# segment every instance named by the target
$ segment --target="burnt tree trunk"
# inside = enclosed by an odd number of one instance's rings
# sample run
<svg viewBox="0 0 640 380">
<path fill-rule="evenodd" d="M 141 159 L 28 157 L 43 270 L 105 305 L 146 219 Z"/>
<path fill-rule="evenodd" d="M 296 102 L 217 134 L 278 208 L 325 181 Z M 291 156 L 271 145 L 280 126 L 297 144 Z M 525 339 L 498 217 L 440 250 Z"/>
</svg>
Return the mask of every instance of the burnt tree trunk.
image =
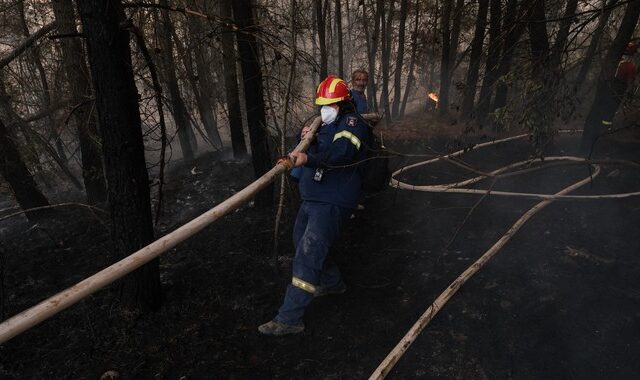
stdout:
<svg viewBox="0 0 640 380">
<path fill-rule="evenodd" d="M 209 144 L 215 149 L 222 149 L 222 142 L 219 134 L 215 112 L 215 90 L 213 84 L 213 79 L 210 72 L 208 52 L 206 45 L 202 43 L 207 38 L 204 36 L 202 23 L 200 18 L 189 18 L 187 46 L 183 46 L 180 40 L 175 34 L 173 36 L 176 48 L 179 55 L 182 59 L 185 70 L 185 74 L 191 87 L 200 118 L 202 124 L 206 133 L 206 138 Z"/>
<path fill-rule="evenodd" d="M 601 15 L 599 16 L 598 23 L 594 32 L 593 33 L 589 46 L 585 54 L 579 71 L 575 80 L 574 92 L 578 92 L 584 83 L 592 63 L 594 60 L 597 53 L 599 42 L 603 34 L 614 6 L 619 0 L 602 0 L 603 9 Z"/>
<path fill-rule="evenodd" d="M 450 57 L 449 57 L 447 85 L 447 89 L 445 102 L 447 108 L 451 108 L 451 85 L 455 69 L 456 69 L 457 65 L 456 61 L 458 57 L 458 48 L 460 37 L 462 18 L 464 7 L 464 0 L 457 0 L 455 9 L 453 13 L 453 23 L 451 29 L 449 47 Z"/>
<path fill-rule="evenodd" d="M 428 65 L 427 74 L 427 93 L 439 91 L 439 82 L 436 81 L 435 69 L 438 58 L 437 53 L 438 55 L 438 28 L 441 18 L 440 9 L 438 0 L 436 0 L 436 6 L 433 10 L 432 23 L 432 32 L 427 57 L 427 67 Z"/>
<path fill-rule="evenodd" d="M 417 52 L 417 46 L 418 28 L 420 17 L 419 11 L 421 7 L 415 7 L 416 11 L 414 27 L 411 37 L 411 55 L 408 74 L 406 87 L 404 92 L 401 106 L 400 111 L 400 117 L 404 117 L 405 112 L 409 94 L 410 94 L 412 85 L 415 79 L 414 76 L 414 70 Z"/>
<path fill-rule="evenodd" d="M 341 0 L 335 0 L 336 27 L 336 34 L 338 46 L 338 74 L 340 78 L 344 79 L 344 58 L 343 39 L 341 5 Z"/>
<path fill-rule="evenodd" d="M 566 53 L 567 42 L 574 15 L 576 11 L 578 0 L 568 0 L 556 38 L 551 49 L 550 66 L 550 71 L 553 75 L 555 80 L 559 79 L 561 66 L 562 62 L 562 58 Z"/>
<path fill-rule="evenodd" d="M 522 20 L 528 4 L 522 4 L 516 13 L 516 1 L 513 1 L 514 4 L 508 2 L 507 11 L 503 28 L 503 34 L 506 36 L 499 65 L 496 74 L 498 79 L 505 76 L 511 68 L 515 48 L 526 27 L 526 23 Z M 500 81 L 496 87 L 496 95 L 490 109 L 491 112 L 506 105 L 508 94 L 508 86 L 504 81 Z"/>
<path fill-rule="evenodd" d="M 35 44 L 28 49 L 28 55 L 37 70 L 42 88 L 42 92 L 40 94 L 40 100 L 43 104 L 42 109 L 49 109 L 51 105 L 51 92 L 47 77 L 46 71 L 42 63 L 42 56 L 38 45 Z M 65 163 L 67 159 L 63 143 L 60 137 L 60 134 L 55 126 L 56 124 L 54 119 L 51 114 L 46 116 L 50 137 L 54 139 L 57 151 L 57 154 Z M 26 2 L 19 2 L 22 4 L 18 4 L 18 16 L 20 20 L 23 31 L 23 35 L 29 39 L 30 34 L 25 15 Z"/>
<path fill-rule="evenodd" d="M 168 89 L 169 97 L 179 140 L 184 159 L 189 160 L 194 159 L 196 149 L 195 140 L 188 115 L 188 111 L 180 93 L 175 68 L 175 63 L 173 53 L 173 44 L 172 40 L 173 28 L 168 9 L 161 9 L 162 18 L 161 29 L 162 52 L 165 83 Z M 160 5 L 167 6 L 167 0 L 160 0 Z"/>
<path fill-rule="evenodd" d="M 488 11 L 488 6 L 489 0 L 478 0 L 478 11 L 474 34 L 471 44 L 470 62 L 466 78 L 462 104 L 460 113 L 463 120 L 469 120 L 472 116 L 472 112 L 476 94 L 479 71 L 486 26 L 486 19 Z"/>
<path fill-rule="evenodd" d="M 126 18 L 119 0 L 84 0 L 76 3 L 82 21 L 95 93 L 95 100 L 101 129 L 112 224 L 112 234 L 116 258 L 123 258 L 154 241 L 150 203 L 149 180 L 145 162 L 144 149 L 138 102 L 138 93 L 134 82 L 128 33 L 119 26 Z M 125 306 L 146 309 L 156 308 L 160 304 L 161 296 L 158 259 L 154 259 L 122 280 L 120 284 L 121 300 Z"/>
<path fill-rule="evenodd" d="M 223 70 L 224 74 L 225 89 L 225 93 L 233 153 L 236 159 L 241 159 L 247 156 L 247 151 L 243 129 L 236 66 L 236 56 L 234 46 L 234 35 L 228 25 L 224 25 L 221 37 Z M 220 16 L 227 23 L 231 23 L 231 0 L 221 0 L 219 6 Z"/>
<path fill-rule="evenodd" d="M 477 122 L 481 129 L 485 120 L 493 95 L 493 87 L 498 79 L 497 72 L 497 66 L 501 49 L 501 42 L 503 39 L 501 36 L 502 11 L 501 0 L 491 0 L 490 5 L 489 42 L 487 57 L 485 64 L 485 72 L 475 112 Z M 509 0 L 507 7 L 505 26 L 508 21 L 510 11 L 513 19 L 515 16 L 515 11 L 518 0 Z"/>
<path fill-rule="evenodd" d="M 392 40 L 391 36 L 392 34 L 391 25 L 393 12 L 394 0 L 391 0 L 389 6 L 389 13 L 385 12 L 384 5 L 381 9 L 380 15 L 382 32 L 381 60 L 382 78 L 381 107 L 384 114 L 384 118 L 387 123 L 390 121 L 391 116 L 389 100 L 389 84 L 390 64 L 391 46 Z"/>
<path fill-rule="evenodd" d="M 88 203 L 93 204 L 106 201 L 106 185 L 100 148 L 98 143 L 99 139 L 95 115 L 90 111 L 93 105 L 88 71 L 84 58 L 84 53 L 79 38 L 69 37 L 60 39 L 63 66 L 65 70 L 74 109 L 73 115 L 78 135 L 82 161 L 82 172 Z M 52 4 L 58 30 L 60 34 L 71 36 L 77 34 L 73 4 L 71 0 L 53 0 Z"/>
<path fill-rule="evenodd" d="M 262 73 L 259 60 L 258 46 L 255 35 L 257 31 L 253 16 L 254 4 L 253 0 L 233 1 L 233 12 L 235 20 L 241 32 L 237 34 L 237 41 L 238 49 L 244 81 L 244 89 L 253 165 L 256 179 L 271 169 L 272 159 L 266 122 L 265 109 L 263 93 Z M 273 183 L 257 196 L 255 205 L 262 206 L 273 205 Z"/>
<path fill-rule="evenodd" d="M 615 39 L 608 50 L 599 75 L 595 97 L 584 125 L 581 143 L 581 151 L 585 154 L 590 154 L 593 144 L 596 140 L 599 134 L 603 132 L 602 121 L 608 118 L 607 112 L 611 112 L 605 106 L 610 104 L 612 98 L 617 96 L 614 90 L 613 82 L 618 63 L 625 48 L 632 36 L 640 15 L 640 1 L 634 1 L 627 5 L 623 19 L 618 29 Z"/>
<path fill-rule="evenodd" d="M 546 25 L 547 24 L 545 2 L 544 0 L 533 0 L 533 4 L 528 17 L 528 24 L 531 61 L 531 73 L 532 81 L 535 86 L 530 89 L 525 100 L 528 117 L 531 122 L 527 123 L 535 155 L 543 155 L 547 145 L 551 142 L 554 135 L 553 122 L 555 118 L 558 106 L 554 100 L 554 90 L 556 78 L 551 66 L 551 50 Z"/>
<path fill-rule="evenodd" d="M 546 28 L 546 20 L 544 0 L 534 0 L 530 13 L 528 15 L 529 23 L 528 21 L 529 39 L 530 46 L 532 61 L 531 59 L 532 77 L 537 80 L 542 78 L 543 75 L 548 73 L 550 46 Z"/>
<path fill-rule="evenodd" d="M 453 13 L 453 22 L 451 30 L 450 47 L 451 47 L 450 54 L 450 68 L 451 66 L 450 75 L 450 81 L 453 74 L 453 72 L 457 66 L 456 64 L 461 29 L 462 17 L 465 5 L 463 0 L 457 0 L 455 9 Z"/>
<path fill-rule="evenodd" d="M 80 182 L 71 171 L 66 160 L 60 157 L 56 149 L 49 145 L 48 140 L 32 128 L 16 112 L 13 108 L 10 102 L 10 97 L 7 93 L 4 83 L 0 77 L 0 113 L 5 117 L 9 126 L 16 126 L 22 133 L 27 144 L 37 157 L 41 152 L 38 148 L 47 153 L 58 165 L 67 178 L 76 188 L 81 190 L 82 186 Z M 39 161 L 35 160 L 35 165 L 39 165 Z"/>
<path fill-rule="evenodd" d="M 378 43 L 380 32 L 380 14 L 384 6 L 384 1 L 380 0 L 375 0 L 375 10 L 373 19 L 374 23 L 374 29 L 373 34 L 370 33 L 369 26 L 369 18 L 367 14 L 367 9 L 374 8 L 373 0 L 371 0 L 371 6 L 362 6 L 363 12 L 362 20 L 367 42 L 367 52 L 369 73 L 368 77 L 367 94 L 368 103 L 370 111 L 377 111 L 378 107 L 376 95 L 377 91 L 377 85 L 375 77 L 376 69 L 376 58 L 378 47 Z"/>
<path fill-rule="evenodd" d="M 47 200 L 41 192 L 35 182 L 14 142 L 2 120 L 0 120 L 0 173 L 8 183 L 11 188 L 16 199 L 22 210 L 27 210 L 38 207 L 48 206 L 49 204 Z M 31 220 L 38 216 L 37 212 L 25 214 Z"/>
<path fill-rule="evenodd" d="M 404 56 L 405 33 L 407 14 L 408 0 L 401 0 L 400 17 L 398 36 L 398 48 L 395 67 L 394 88 L 394 94 L 391 111 L 392 118 L 398 117 L 401 95 L 401 81 Z M 393 15 L 393 12 L 389 13 Z"/>
<path fill-rule="evenodd" d="M 323 12 L 322 0 L 314 0 L 315 6 L 316 18 L 318 34 L 320 57 L 320 70 L 319 74 L 321 82 L 328 74 L 328 64 L 326 44 L 326 20 L 324 16 L 326 12 Z"/>
<path fill-rule="evenodd" d="M 213 73 L 210 53 L 208 49 L 209 41 L 207 37 L 203 20 L 199 17 L 189 17 L 188 22 L 190 38 L 187 44 L 190 53 L 184 55 L 189 57 L 193 56 L 192 61 L 195 61 L 195 68 L 197 75 L 193 74 L 192 65 L 188 68 L 191 72 L 189 76 L 191 79 L 193 89 L 200 116 L 201 121 L 204 126 L 208 138 L 212 146 L 217 149 L 222 149 L 222 141 L 218 129 L 218 125 L 216 115 L 216 95 L 217 91 L 212 74 Z M 207 12 L 206 2 L 199 2 L 202 10 Z"/>
<path fill-rule="evenodd" d="M 447 114 L 449 105 L 450 73 L 451 42 L 451 6 L 452 0 L 450 1 L 445 1 L 442 12 L 441 19 L 441 32 L 442 50 L 440 70 L 440 87 L 438 96 L 439 98 L 439 114 L 442 115 Z"/>
</svg>

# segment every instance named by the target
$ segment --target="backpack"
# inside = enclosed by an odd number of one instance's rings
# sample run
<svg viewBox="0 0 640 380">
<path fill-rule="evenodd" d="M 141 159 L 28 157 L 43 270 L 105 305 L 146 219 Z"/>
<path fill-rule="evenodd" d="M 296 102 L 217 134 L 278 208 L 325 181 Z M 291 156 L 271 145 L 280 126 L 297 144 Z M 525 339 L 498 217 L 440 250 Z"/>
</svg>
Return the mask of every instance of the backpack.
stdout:
<svg viewBox="0 0 640 380">
<path fill-rule="evenodd" d="M 373 128 L 368 127 L 369 132 L 369 136 L 367 144 L 367 160 L 361 166 L 362 190 L 366 193 L 375 193 L 384 190 L 388 185 L 391 175 L 391 171 L 389 168 L 389 154 L 385 149 L 379 137 L 373 132 Z"/>
</svg>

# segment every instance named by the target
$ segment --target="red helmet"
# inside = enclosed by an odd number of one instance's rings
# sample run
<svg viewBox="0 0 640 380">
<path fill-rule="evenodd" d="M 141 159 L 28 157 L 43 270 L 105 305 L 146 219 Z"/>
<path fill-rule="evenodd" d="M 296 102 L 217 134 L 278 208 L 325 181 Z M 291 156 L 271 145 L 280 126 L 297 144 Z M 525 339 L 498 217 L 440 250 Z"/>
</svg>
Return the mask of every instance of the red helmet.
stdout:
<svg viewBox="0 0 640 380">
<path fill-rule="evenodd" d="M 624 51 L 624 55 L 634 55 L 637 51 L 637 46 L 635 43 L 631 42 L 629 42 Z"/>
<path fill-rule="evenodd" d="M 336 103 L 345 100 L 351 100 L 351 95 L 349 89 L 345 81 L 335 76 L 330 75 L 320 83 L 317 89 L 315 103 L 317 105 L 326 105 Z"/>
</svg>

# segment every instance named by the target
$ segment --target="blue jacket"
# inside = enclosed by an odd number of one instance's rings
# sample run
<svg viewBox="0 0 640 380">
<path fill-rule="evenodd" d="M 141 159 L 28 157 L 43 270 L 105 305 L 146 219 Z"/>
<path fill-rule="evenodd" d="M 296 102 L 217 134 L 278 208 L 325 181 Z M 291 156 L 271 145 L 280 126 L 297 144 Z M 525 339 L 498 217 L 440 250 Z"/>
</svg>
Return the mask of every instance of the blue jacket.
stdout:
<svg viewBox="0 0 640 380">
<path fill-rule="evenodd" d="M 347 208 L 356 208 L 361 188 L 361 174 L 357 164 L 367 158 L 368 134 L 367 127 L 361 117 L 355 113 L 341 115 L 332 123 L 327 125 L 323 124 L 318 130 L 318 135 L 307 151 L 308 159 L 303 169 L 299 183 L 300 197 L 305 201 L 313 201 L 327 203 Z M 319 178 L 318 171 L 322 171 L 321 178 Z"/>
<path fill-rule="evenodd" d="M 369 108 L 368 103 L 364 94 L 354 89 L 351 89 L 352 100 L 356 107 L 357 112 L 361 114 L 365 114 L 369 112 Z"/>
</svg>

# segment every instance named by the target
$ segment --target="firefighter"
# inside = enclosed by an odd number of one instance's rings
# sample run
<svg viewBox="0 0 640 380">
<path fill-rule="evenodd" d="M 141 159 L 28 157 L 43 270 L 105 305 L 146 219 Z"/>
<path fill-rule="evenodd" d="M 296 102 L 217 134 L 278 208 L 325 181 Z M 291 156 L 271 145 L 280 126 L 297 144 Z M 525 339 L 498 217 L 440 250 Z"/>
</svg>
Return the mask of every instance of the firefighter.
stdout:
<svg viewBox="0 0 640 380">
<path fill-rule="evenodd" d="M 365 93 L 365 91 L 368 81 L 368 72 L 362 69 L 357 69 L 352 73 L 351 82 L 351 91 L 353 102 L 356 106 L 356 110 L 361 114 L 369 113 L 370 112 L 368 104 Z"/>
<path fill-rule="evenodd" d="M 603 96 L 600 103 L 592 107 L 592 111 L 587 118 L 583 134 L 580 148 L 582 153 L 586 155 L 591 155 L 594 144 L 600 136 L 612 130 L 614 117 L 625 95 L 633 95 L 629 90 L 635 79 L 637 72 L 636 67 L 632 60 L 637 48 L 636 43 L 630 42 L 625 48 L 613 78 L 607 82 L 608 86 L 605 90 L 608 92 L 607 96 Z"/>
<path fill-rule="evenodd" d="M 357 204 L 361 186 L 361 178 L 357 163 L 366 159 L 366 148 L 367 128 L 355 109 L 348 86 L 343 80 L 334 76 L 328 76 L 317 88 L 315 103 L 321 107 L 322 124 L 318 130 L 316 138 L 306 153 L 292 152 L 289 156 L 294 166 L 303 168 L 298 185 L 302 201 L 294 226 L 293 237 L 296 252 L 293 264 L 291 284 L 287 287 L 283 303 L 274 319 L 258 327 L 261 334 L 277 336 L 298 333 L 304 330 L 303 317 L 305 308 L 314 297 L 335 293 L 344 293 L 346 286 L 336 265 L 328 256 L 330 248 Z M 309 131 L 306 127 L 302 132 L 303 136 Z"/>
<path fill-rule="evenodd" d="M 604 107 L 602 117 L 602 126 L 601 131 L 603 131 L 611 128 L 614 117 L 626 93 L 633 83 L 637 73 L 637 69 L 632 60 L 637 50 L 636 43 L 630 42 L 625 49 L 623 53 L 622 58 L 618 65 L 612 84 L 612 93 Z"/>
</svg>

